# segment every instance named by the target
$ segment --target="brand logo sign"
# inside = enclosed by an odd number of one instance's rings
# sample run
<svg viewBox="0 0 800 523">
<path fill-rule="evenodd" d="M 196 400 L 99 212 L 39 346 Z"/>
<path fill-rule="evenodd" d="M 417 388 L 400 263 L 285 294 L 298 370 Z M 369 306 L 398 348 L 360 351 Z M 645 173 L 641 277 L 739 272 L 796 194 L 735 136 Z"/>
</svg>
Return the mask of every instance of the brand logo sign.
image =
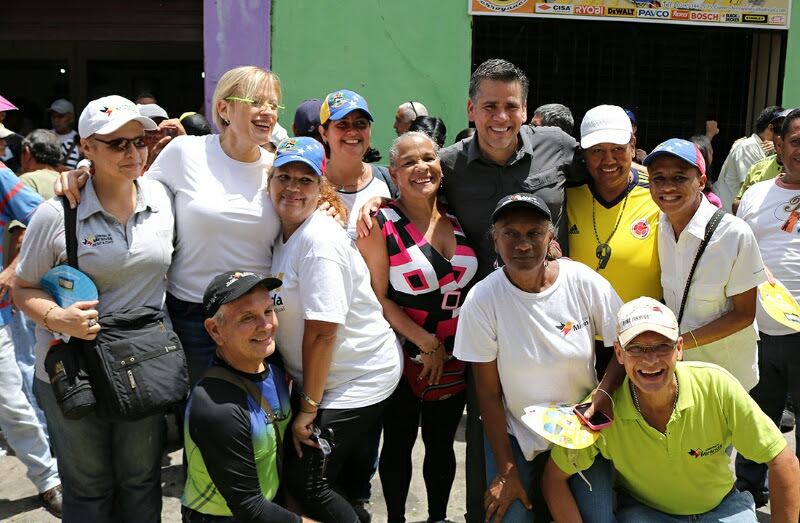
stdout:
<svg viewBox="0 0 800 523">
<path fill-rule="evenodd" d="M 573 6 L 570 4 L 536 4 L 535 10 L 537 13 L 560 14 L 572 14 L 573 10 Z"/>
<path fill-rule="evenodd" d="M 691 11 L 689 19 L 695 21 L 700 21 L 719 22 L 719 13 L 709 12 Z"/>
<path fill-rule="evenodd" d="M 786 17 L 783 15 L 771 15 L 769 18 L 769 23 L 772 24 L 785 24 L 786 22 Z"/>
<path fill-rule="evenodd" d="M 683 10 L 679 10 L 673 9 L 671 12 L 671 17 L 672 19 L 683 20 L 688 20 L 689 16 L 689 11 Z"/>
<path fill-rule="evenodd" d="M 609 16 L 628 17 L 635 17 L 635 10 L 636 9 L 632 8 L 607 7 L 607 13 Z"/>
<path fill-rule="evenodd" d="M 637 11 L 637 17 L 642 18 L 670 18 L 670 14 L 669 10 L 639 8 Z"/>
<path fill-rule="evenodd" d="M 479 0 L 479 2 L 482 6 L 495 11 L 502 12 L 511 11 L 518 8 L 523 5 L 528 1 L 526 0 Z"/>
<path fill-rule="evenodd" d="M 737 23 L 741 22 L 741 15 L 737 13 L 726 13 L 723 21 L 729 23 Z"/>
<path fill-rule="evenodd" d="M 574 8 L 574 14 L 577 15 L 603 16 L 605 13 L 605 6 L 580 5 L 576 5 Z"/>
<path fill-rule="evenodd" d="M 743 22 L 748 23 L 767 23 L 767 15 L 761 14 L 743 14 Z"/>
</svg>

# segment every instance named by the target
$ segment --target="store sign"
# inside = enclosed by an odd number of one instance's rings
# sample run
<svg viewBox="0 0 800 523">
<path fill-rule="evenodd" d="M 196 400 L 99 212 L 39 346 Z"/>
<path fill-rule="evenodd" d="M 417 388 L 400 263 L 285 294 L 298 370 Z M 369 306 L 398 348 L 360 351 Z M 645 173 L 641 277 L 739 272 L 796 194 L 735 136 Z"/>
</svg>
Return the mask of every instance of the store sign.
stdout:
<svg viewBox="0 0 800 523">
<path fill-rule="evenodd" d="M 638 1 L 616 0 L 468 0 L 470 15 L 502 15 L 509 16 L 564 17 L 586 19 L 596 19 L 600 18 L 629 21 L 673 23 L 696 25 L 710 25 L 725 24 L 729 26 L 789 29 L 789 10 L 790 0 L 711 0 L 678 1 L 656 0 Z"/>
</svg>

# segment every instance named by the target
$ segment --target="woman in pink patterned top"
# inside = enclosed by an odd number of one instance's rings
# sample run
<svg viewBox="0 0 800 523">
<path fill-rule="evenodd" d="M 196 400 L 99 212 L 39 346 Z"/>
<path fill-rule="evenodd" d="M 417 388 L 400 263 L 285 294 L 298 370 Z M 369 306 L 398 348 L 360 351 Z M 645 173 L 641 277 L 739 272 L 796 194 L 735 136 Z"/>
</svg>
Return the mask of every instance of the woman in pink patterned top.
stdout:
<svg viewBox="0 0 800 523">
<path fill-rule="evenodd" d="M 370 270 L 373 288 L 384 310 L 384 315 L 398 335 L 404 338 L 405 374 L 393 396 L 384 417 L 384 442 L 380 458 L 380 475 L 390 523 L 405 521 L 405 505 L 411 477 L 411 453 L 421 421 L 425 455 L 423 470 L 428 499 L 428 521 L 443 521 L 455 473 L 454 436 L 463 412 L 465 400 L 464 363 L 451 357 L 459 310 L 477 270 L 477 259 L 458 222 L 436 198 L 442 175 L 435 143 L 425 133 L 409 132 L 396 139 L 390 151 L 390 173 L 402 196 L 378 210 L 369 236 L 359 239 L 357 244 Z"/>
</svg>

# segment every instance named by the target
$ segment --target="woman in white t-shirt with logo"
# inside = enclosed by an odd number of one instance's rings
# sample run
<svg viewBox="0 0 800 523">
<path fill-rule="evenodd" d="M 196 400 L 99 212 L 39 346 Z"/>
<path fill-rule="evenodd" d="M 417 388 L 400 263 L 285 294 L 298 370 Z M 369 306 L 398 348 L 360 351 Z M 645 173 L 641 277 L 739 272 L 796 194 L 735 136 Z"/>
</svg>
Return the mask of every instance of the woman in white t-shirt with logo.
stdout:
<svg viewBox="0 0 800 523">
<path fill-rule="evenodd" d="M 527 406 L 544 403 L 577 404 L 593 391 L 594 408 L 610 413 L 612 405 L 607 397 L 621 382 L 625 372 L 617 361 L 612 361 L 599 387 L 595 370 L 595 336 L 599 335 L 608 347 L 616 340 L 616 316 L 622 302 L 607 280 L 583 264 L 566 259 L 547 260 L 547 252 L 554 235 L 549 208 L 539 198 L 526 193 L 519 193 L 502 198 L 492 215 L 494 247 L 505 265 L 474 286 L 462 306 L 453 355 L 462 360 L 472 362 L 485 434 L 487 491 L 484 502 L 488 521 L 534 521 L 534 511 L 531 503 L 533 488 L 548 456 L 549 442 L 536 434 L 520 420 Z M 570 484 L 581 511 L 590 510 L 592 514 L 611 514 L 610 469 L 607 461 L 600 460 L 583 475 L 592 486 L 592 494 L 579 476 Z"/>
<path fill-rule="evenodd" d="M 292 424 L 294 449 L 285 453 L 284 469 L 287 488 L 304 506 L 312 518 L 324 521 L 358 521 L 351 503 L 334 487 L 345 465 L 351 465 L 362 445 L 366 432 L 374 426 L 399 381 L 402 371 L 401 348 L 370 285 L 370 274 L 362 257 L 340 225 L 317 209 L 318 203 L 329 188 L 322 176 L 325 156 L 322 145 L 310 137 L 285 139 L 278 147 L 273 169 L 269 176 L 268 191 L 282 223 L 282 233 L 275 242 L 272 272 L 284 282 L 275 292 L 273 299 L 280 324 L 276 341 L 287 371 L 294 381 L 293 409 L 297 414 Z M 332 444 L 332 450 L 322 439 Z"/>
</svg>

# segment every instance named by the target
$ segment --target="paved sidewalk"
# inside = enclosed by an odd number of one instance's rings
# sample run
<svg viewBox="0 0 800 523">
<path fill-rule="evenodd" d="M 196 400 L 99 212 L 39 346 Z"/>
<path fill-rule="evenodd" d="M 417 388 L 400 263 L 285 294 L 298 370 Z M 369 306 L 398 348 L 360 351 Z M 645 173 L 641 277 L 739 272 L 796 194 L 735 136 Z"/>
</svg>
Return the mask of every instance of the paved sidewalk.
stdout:
<svg viewBox="0 0 800 523">
<path fill-rule="evenodd" d="M 16 457 L 8 456 L 0 462 L 0 522 L 53 523 L 60 521 L 39 505 L 35 489 L 25 475 L 25 468 Z M 182 451 L 173 445 L 163 454 L 162 469 L 163 501 L 162 519 L 163 523 L 180 523 L 180 496 L 182 489 L 181 469 Z M 415 468 L 406 509 L 406 518 L 409 523 L 424 523 L 427 517 L 425 489 L 421 474 L 423 451 L 423 447 L 420 436 L 414 450 L 413 461 Z M 456 522 L 464 522 L 465 502 L 465 469 L 464 462 L 465 450 L 464 435 L 465 417 L 456 435 L 455 447 L 458 464 L 457 474 L 451 495 L 448 511 L 449 520 Z M 372 509 L 374 523 L 386 523 L 386 513 L 379 479 L 375 477 L 372 482 L 373 486 Z M 769 506 L 758 510 L 758 519 L 760 523 L 770 523 Z M 794 446 L 794 432 L 784 434 L 792 449 Z M 0 447 L 9 448 L 6 443 L 0 434 Z M 176 430 L 172 427 L 173 437 Z"/>
</svg>

